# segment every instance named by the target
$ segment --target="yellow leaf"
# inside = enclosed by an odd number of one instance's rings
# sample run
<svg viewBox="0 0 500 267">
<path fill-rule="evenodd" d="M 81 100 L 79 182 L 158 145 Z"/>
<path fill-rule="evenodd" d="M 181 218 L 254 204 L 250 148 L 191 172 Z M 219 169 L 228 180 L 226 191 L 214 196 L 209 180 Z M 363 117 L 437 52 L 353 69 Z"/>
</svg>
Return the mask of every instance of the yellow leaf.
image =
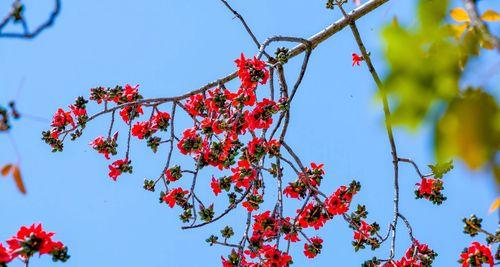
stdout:
<svg viewBox="0 0 500 267">
<path fill-rule="evenodd" d="M 460 8 L 455 8 L 450 11 L 450 15 L 455 21 L 460 22 L 470 22 L 470 19 L 467 13 L 464 9 Z"/>
<path fill-rule="evenodd" d="M 484 48 L 485 49 L 489 50 L 493 50 L 495 46 L 494 45 L 491 41 L 483 38 L 480 41 L 480 46 Z"/>
<path fill-rule="evenodd" d="M 491 205 L 489 211 L 489 213 L 492 213 L 497 210 L 500 206 L 500 197 L 498 197 L 498 199 L 497 197 Z"/>
<path fill-rule="evenodd" d="M 462 23 L 464 24 L 456 25 L 450 25 L 452 30 L 453 30 L 454 34 L 457 39 L 461 37 L 463 33 L 467 28 L 468 27 L 468 23 Z"/>
<path fill-rule="evenodd" d="M 495 22 L 500 21 L 500 14 L 493 10 L 489 9 L 490 10 L 485 11 L 481 17 L 482 20 L 490 22 Z"/>
<path fill-rule="evenodd" d="M 7 176 L 10 172 L 13 166 L 12 164 L 6 164 L 5 167 L 4 165 L 0 171 L 1 175 L 3 176 Z"/>
<path fill-rule="evenodd" d="M 13 177 L 16 184 L 18 188 L 21 193 L 26 194 L 26 190 L 23 182 L 22 179 L 19 167 L 17 166 L 13 166 Z"/>
</svg>

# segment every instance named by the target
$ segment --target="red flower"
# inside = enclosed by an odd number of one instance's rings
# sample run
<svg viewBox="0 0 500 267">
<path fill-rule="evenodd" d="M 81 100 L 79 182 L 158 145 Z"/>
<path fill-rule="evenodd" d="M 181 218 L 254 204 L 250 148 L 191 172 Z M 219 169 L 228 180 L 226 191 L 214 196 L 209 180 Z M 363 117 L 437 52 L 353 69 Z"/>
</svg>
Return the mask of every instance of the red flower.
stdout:
<svg viewBox="0 0 500 267">
<path fill-rule="evenodd" d="M 11 254 L 9 253 L 8 252 L 6 248 L 0 243 L 0 266 L 2 266 L 11 261 L 12 261 L 13 258 Z"/>
<path fill-rule="evenodd" d="M 16 235 L 10 239 L 6 241 L 12 254 L 11 255 L 12 258 L 19 256 L 24 259 L 28 258 L 32 256 L 37 252 L 41 255 L 51 253 L 57 250 L 61 250 L 65 246 L 60 242 L 55 242 L 51 239 L 54 233 L 44 231 L 41 224 L 32 224 L 29 228 L 24 226 L 20 228 Z"/>
<path fill-rule="evenodd" d="M 413 267 L 428 266 L 432 266 L 432 263 L 437 255 L 436 253 L 425 244 L 420 244 L 416 239 L 413 244 L 407 250 L 404 256 L 398 261 L 391 261 L 386 263 L 383 267 Z"/>
<path fill-rule="evenodd" d="M 370 231 L 372 230 L 372 226 L 368 224 L 364 221 L 361 221 L 361 225 L 359 226 L 358 231 L 355 231 L 354 234 L 354 239 L 357 240 L 362 240 L 368 238 L 370 235 Z"/>
<path fill-rule="evenodd" d="M 259 251 L 259 252 L 264 259 L 263 266 L 266 267 L 287 267 L 292 261 L 292 257 L 288 255 L 288 254 L 279 250 L 276 245 L 272 246 L 268 245 L 264 245 Z"/>
<path fill-rule="evenodd" d="M 462 263 L 462 267 L 477 266 L 482 266 L 483 264 L 487 264 L 491 267 L 494 265 L 494 261 L 491 252 L 490 248 L 477 242 L 473 242 L 469 248 L 465 248 L 463 252 L 461 253 L 459 262 Z"/>
<path fill-rule="evenodd" d="M 329 214 L 333 216 L 342 214 L 348 211 L 353 195 L 353 193 L 351 189 L 345 186 L 342 186 L 336 190 L 336 192 L 326 199 L 325 202 L 326 208 Z"/>
<path fill-rule="evenodd" d="M 115 182 L 120 174 L 127 172 L 131 174 L 132 170 L 131 161 L 127 159 L 119 159 L 121 160 L 117 160 L 107 167 L 110 169 L 109 175 Z"/>
<path fill-rule="evenodd" d="M 144 121 L 146 122 L 138 122 L 134 124 L 131 130 L 131 134 L 139 139 L 149 138 L 150 137 L 155 133 L 157 129 L 154 124 L 148 121 Z"/>
<path fill-rule="evenodd" d="M 167 129 L 169 125 L 169 121 L 171 117 L 169 113 L 157 111 L 157 113 L 153 116 L 151 120 L 152 128 L 155 128 L 163 131 Z"/>
<path fill-rule="evenodd" d="M 69 124 L 70 124 L 74 127 L 75 126 L 74 121 L 72 117 L 70 112 L 65 112 L 63 109 L 59 108 L 53 117 L 53 119 L 51 125 L 53 127 L 59 128 L 63 128 Z"/>
<path fill-rule="evenodd" d="M 79 108 L 74 105 L 70 105 L 69 107 L 70 109 L 76 117 L 85 116 L 87 115 L 87 113 L 86 109 L 82 108 Z"/>
<path fill-rule="evenodd" d="M 323 175 L 325 175 L 325 171 L 323 170 L 324 164 L 321 164 L 317 165 L 317 164 L 313 162 L 310 164 L 311 168 L 306 168 L 306 175 L 303 175 L 298 178 L 302 179 L 305 183 L 315 187 L 320 185 L 323 178 Z"/>
<path fill-rule="evenodd" d="M 139 85 L 137 85 L 134 87 L 128 84 L 126 84 L 123 92 L 123 96 L 127 101 L 128 102 L 136 100 L 138 95 L 138 89 Z"/>
<path fill-rule="evenodd" d="M 234 168 L 230 168 L 233 173 L 232 177 L 232 181 L 236 183 L 236 187 L 242 188 L 240 187 L 249 188 L 250 186 L 250 182 L 252 182 L 256 177 L 256 171 L 251 165 L 249 161 L 245 160 L 242 160 L 238 161 L 238 166 Z"/>
<path fill-rule="evenodd" d="M 93 149 L 97 150 L 98 152 L 99 153 L 104 155 L 106 159 L 110 159 L 110 154 L 114 155 L 117 153 L 116 152 L 118 132 L 116 132 L 113 136 L 113 138 L 105 139 L 101 136 L 98 137 L 91 142 L 90 145 Z"/>
<path fill-rule="evenodd" d="M 418 190 L 421 195 L 431 194 L 433 189 L 434 179 L 431 179 L 423 178 L 421 182 L 422 183 L 420 183 L 415 184 L 419 186 L 419 188 Z"/>
<path fill-rule="evenodd" d="M 265 98 L 260 102 L 258 102 L 256 108 L 251 112 L 245 112 L 245 118 L 248 123 L 248 127 L 250 130 L 261 129 L 265 129 L 269 128 L 273 121 L 272 116 L 274 114 L 279 110 L 279 108 L 274 101 Z"/>
<path fill-rule="evenodd" d="M 324 226 L 324 225 L 329 218 L 328 217 L 323 211 L 323 207 L 319 204 L 310 203 L 305 206 L 304 210 L 300 213 L 298 219 L 299 225 L 303 228 L 313 227 L 316 230 Z M 296 211 L 298 214 L 301 210 L 300 209 Z"/>
<path fill-rule="evenodd" d="M 182 174 L 180 166 L 177 165 L 170 168 L 165 171 L 165 175 L 168 181 L 173 182 L 177 181 L 178 180 L 182 177 Z"/>
<path fill-rule="evenodd" d="M 355 53 L 353 53 L 352 56 L 352 66 L 356 66 L 354 65 L 360 66 L 361 61 L 365 60 L 364 59 L 363 56 L 361 56 Z"/>
<path fill-rule="evenodd" d="M 284 188 L 284 193 L 287 197 L 291 198 L 300 199 L 304 197 L 305 197 L 307 191 L 306 188 L 305 184 L 300 181 L 296 181 L 294 182 L 290 182 L 288 186 Z"/>
<path fill-rule="evenodd" d="M 162 199 L 165 203 L 167 203 L 170 208 L 172 208 L 174 207 L 176 203 L 182 206 L 182 204 L 186 202 L 186 200 L 184 198 L 185 195 L 189 193 L 189 191 L 183 189 L 179 187 L 180 188 L 173 189 L 166 194 Z"/>
<path fill-rule="evenodd" d="M 197 130 L 194 126 L 193 128 L 186 129 L 183 133 L 183 135 L 182 139 L 178 142 L 177 146 L 181 153 L 184 154 L 189 154 L 194 152 L 198 152 L 201 147 L 202 143 L 202 139 L 200 135 L 198 135 Z"/>
<path fill-rule="evenodd" d="M 222 192 L 222 191 L 220 187 L 219 180 L 218 180 L 213 177 L 212 178 L 211 183 L 210 185 L 212 189 L 212 190 L 216 196 L 220 193 Z"/>
<path fill-rule="evenodd" d="M 286 234 L 284 238 L 285 240 L 289 240 L 291 242 L 297 242 L 301 240 L 298 237 L 298 233 L 296 232 L 291 232 L 293 233 Z"/>
<path fill-rule="evenodd" d="M 143 110 L 141 105 L 135 105 L 133 106 L 127 106 L 121 109 L 120 113 L 119 113 L 124 122 L 128 124 L 130 121 L 130 120 L 135 118 L 143 114 Z"/>
<path fill-rule="evenodd" d="M 195 94 L 197 95 L 193 95 L 186 101 L 185 106 L 187 110 L 190 115 L 195 116 L 202 115 L 205 111 L 206 109 L 204 101 L 204 98 L 202 94 Z"/>
<path fill-rule="evenodd" d="M 246 87 L 240 87 L 236 93 L 232 95 L 231 100 L 232 98 L 232 105 L 236 107 L 241 106 L 252 106 L 255 104 L 256 100 L 255 89 Z"/>
<path fill-rule="evenodd" d="M 257 83 L 265 84 L 269 76 L 269 72 L 266 68 L 265 62 L 258 59 L 254 57 L 253 59 L 246 59 L 242 52 L 240 58 L 235 60 L 238 67 L 238 75 L 242 83 L 242 87 L 249 88 L 255 88 L 257 85 Z"/>
<path fill-rule="evenodd" d="M 311 243 L 309 245 L 308 243 L 304 244 L 304 254 L 309 258 L 313 258 L 317 256 L 317 254 L 320 254 L 321 252 L 323 240 L 321 238 L 317 237 L 314 237 L 310 239 Z"/>
<path fill-rule="evenodd" d="M 419 198 L 424 198 L 431 201 L 435 204 L 441 204 L 447 198 L 443 195 L 442 190 L 444 189 L 443 185 L 443 181 L 440 179 L 426 178 L 422 178 L 421 183 L 417 183 L 415 184 L 419 187 L 415 191 L 416 197 Z"/>
</svg>

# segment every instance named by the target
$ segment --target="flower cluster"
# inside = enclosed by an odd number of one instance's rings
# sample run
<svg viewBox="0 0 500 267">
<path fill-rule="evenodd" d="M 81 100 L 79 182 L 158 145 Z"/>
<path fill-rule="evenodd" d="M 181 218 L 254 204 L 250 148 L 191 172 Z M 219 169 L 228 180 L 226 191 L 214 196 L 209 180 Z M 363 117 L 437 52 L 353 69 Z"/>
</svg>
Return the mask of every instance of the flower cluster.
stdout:
<svg viewBox="0 0 500 267">
<path fill-rule="evenodd" d="M 415 190 L 415 194 L 417 199 L 424 198 L 430 201 L 435 204 L 439 205 L 447 199 L 442 193 L 442 191 L 444 188 L 442 179 L 426 178 L 422 178 L 420 183 L 415 183 L 419 187 Z"/>
<path fill-rule="evenodd" d="M 437 254 L 425 244 L 421 244 L 415 239 L 412 246 L 408 248 L 404 256 L 398 261 L 393 262 L 392 266 L 401 267 L 420 266 L 424 267 L 428 267 L 432 266 L 432 264 L 437 255 Z M 392 265 L 387 265 L 390 266 Z"/>
<path fill-rule="evenodd" d="M 490 248 L 477 242 L 473 242 L 469 247 L 464 249 L 460 256 L 459 263 L 461 263 L 462 267 L 477 266 L 481 266 L 485 263 L 491 267 L 494 265 L 494 260 Z"/>
<path fill-rule="evenodd" d="M 22 226 L 16 235 L 6 241 L 8 247 L 4 247 L 0 242 L 0 266 L 5 266 L 14 259 L 18 258 L 24 262 L 26 262 L 37 253 L 41 256 L 42 255 L 47 254 L 52 256 L 53 261 L 59 261 L 66 262 L 70 257 L 68 254 L 68 248 L 58 241 L 53 240 L 54 233 L 44 231 L 41 224 L 34 224 L 29 227 Z"/>
<path fill-rule="evenodd" d="M 379 247 L 380 247 L 380 241 L 377 235 L 379 230 L 380 230 L 380 226 L 375 222 L 369 225 L 365 220 L 367 217 L 368 213 L 364 205 L 358 205 L 356 210 L 347 216 L 349 223 L 349 227 L 354 231 L 352 245 L 356 251 L 367 248 L 365 247 L 369 245 L 373 251 Z"/>
<path fill-rule="evenodd" d="M 109 164 L 109 175 L 115 182 L 122 173 L 132 173 L 132 167 L 129 153 L 131 136 L 145 142 L 155 152 L 162 143 L 170 145 L 166 165 L 157 179 L 145 179 L 143 186 L 145 190 L 154 192 L 158 181 L 162 180 L 165 188 L 160 194 L 160 202 L 171 208 L 181 208 L 180 220 L 185 223 L 192 222 L 187 228 L 201 226 L 217 220 L 236 207 L 243 207 L 248 213 L 248 234 L 243 245 L 232 244 L 228 246 L 239 249 L 222 258 L 222 266 L 284 266 L 292 265 L 292 257 L 278 245 L 281 238 L 290 243 L 303 242 L 304 255 L 310 259 L 320 254 L 323 247 L 323 239 L 317 236 L 308 238 L 304 230 L 318 230 L 335 217 L 350 218 L 351 224 L 355 225 L 355 239 L 359 247 L 368 243 L 374 248 L 378 247 L 378 240 L 374 235 L 380 229 L 376 223 L 369 225 L 357 215 L 347 215 L 353 198 L 360 191 L 360 184 L 354 181 L 347 186 L 341 186 L 328 195 L 321 192 L 320 187 L 326 174 L 323 164 L 310 163 L 307 167 L 285 147 L 296 163 L 285 158 L 281 151 L 285 145 L 283 135 L 273 138 L 282 125 L 284 132 L 289 105 L 288 95 L 282 91 L 279 102 L 274 101 L 274 94 L 269 98 L 261 97 L 258 86 L 266 83 L 270 75 L 265 62 L 256 58 L 248 59 L 243 54 L 235 61 L 240 84 L 236 90 L 229 90 L 222 84 L 215 88 L 187 95 L 173 100 L 143 99 L 136 87 L 128 85 L 110 88 L 98 87 L 90 90 L 90 99 L 105 109 L 88 118 L 85 105 L 87 101 L 81 96 L 68 112 L 61 109 L 55 115 L 51 130 L 44 133 L 44 140 L 57 151 L 61 150 L 65 136 L 70 133 L 79 138 L 87 122 L 102 114 L 112 114 L 107 137 L 99 136 L 90 143 L 91 147 L 108 159 L 118 154 L 118 131 L 112 135 L 116 111 L 129 129 L 125 156 Z M 303 202 L 292 216 L 284 216 L 281 201 L 276 202 L 274 209 L 261 211 L 265 193 L 265 173 L 271 174 L 269 178 L 279 180 L 280 198 L 284 195 Z M 197 195 L 195 189 L 200 184 L 210 186 L 215 196 L 227 195 L 228 205 L 224 212 L 216 217 L 213 203 L 204 203 Z M 173 126 L 177 108 L 184 110 L 194 123 L 180 131 L 181 135 L 177 136 Z M 170 163 L 174 149 L 180 154 L 191 157 L 195 163 L 193 171 Z M 230 227 L 221 231 L 224 242 L 219 242 L 217 236 L 212 235 L 206 240 L 211 244 L 228 245 L 228 240 L 234 233 Z M 294 181 L 281 181 L 285 162 L 296 174 Z M 202 176 L 200 170 L 206 167 L 215 168 L 221 175 L 212 175 L 209 180 Z M 172 113 L 160 112 L 160 104 L 172 102 Z M 182 187 L 185 177 L 193 175 L 190 189 Z M 147 120 L 141 120 L 145 108 L 151 108 L 151 114 Z M 281 49 L 279 56 L 283 62 L 287 59 L 289 51 Z M 169 130 L 168 139 L 162 139 L 162 132 Z M 279 113 L 280 119 L 274 118 Z"/>
</svg>

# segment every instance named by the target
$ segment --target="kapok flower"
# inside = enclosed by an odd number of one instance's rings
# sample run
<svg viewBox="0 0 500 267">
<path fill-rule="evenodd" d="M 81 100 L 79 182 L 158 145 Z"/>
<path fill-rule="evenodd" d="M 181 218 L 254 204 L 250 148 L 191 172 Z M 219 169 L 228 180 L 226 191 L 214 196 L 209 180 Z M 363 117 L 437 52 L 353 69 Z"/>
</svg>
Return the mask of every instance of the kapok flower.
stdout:
<svg viewBox="0 0 500 267">
<path fill-rule="evenodd" d="M 71 115 L 71 112 L 65 112 L 63 109 L 59 108 L 53 117 L 53 119 L 51 125 L 53 127 L 60 129 L 62 129 L 69 124 L 70 124 L 74 127 L 75 126 L 74 121 Z"/>
<path fill-rule="evenodd" d="M 213 176 L 211 182 L 211 184 L 210 185 L 212 189 L 212 190 L 216 196 L 220 193 L 222 192 L 219 182 L 219 180 L 214 178 Z"/>
<path fill-rule="evenodd" d="M 0 242 L 0 266 L 6 266 L 6 264 L 10 262 L 13 258 L 12 256 L 2 244 Z"/>
<path fill-rule="evenodd" d="M 353 53 L 352 56 L 352 66 L 356 66 L 354 65 L 360 66 L 361 61 L 364 61 L 364 59 L 362 55 L 358 55 L 357 53 Z"/>
<path fill-rule="evenodd" d="M 242 83 L 242 87 L 249 88 L 255 88 L 257 85 L 257 83 L 264 84 L 266 83 L 269 76 L 269 72 L 266 68 L 265 62 L 260 60 L 255 57 L 252 59 L 246 59 L 242 52 L 240 58 L 235 60 L 238 67 L 238 76 Z"/>
<path fill-rule="evenodd" d="M 487 264 L 491 267 L 494 265 L 494 262 L 490 248 L 477 242 L 472 242 L 469 248 L 465 248 L 461 254 L 459 261 L 462 265 L 462 267 L 477 266 L 482 266 L 483 264 Z"/>
<path fill-rule="evenodd" d="M 139 139 L 142 139 L 151 137 L 157 130 L 156 125 L 151 123 L 150 121 L 146 121 L 142 122 L 138 122 L 133 125 L 131 130 L 131 134 Z"/>
<path fill-rule="evenodd" d="M 121 109 L 120 113 L 119 113 L 124 122 L 128 124 L 131 120 L 136 118 L 143 114 L 143 110 L 141 105 L 129 105 L 131 106 L 127 106 Z"/>
<path fill-rule="evenodd" d="M 321 252 L 323 240 L 321 238 L 317 237 L 314 237 L 310 239 L 311 243 L 310 244 L 308 243 L 304 244 L 304 254 L 309 258 L 313 258 L 317 256 L 317 254 L 320 254 Z"/>
<path fill-rule="evenodd" d="M 132 173 L 132 170 L 131 161 L 126 158 L 124 159 L 117 160 L 107 167 L 110 169 L 109 175 L 115 182 L 119 176 L 123 173 Z"/>
<path fill-rule="evenodd" d="M 153 116 L 151 120 L 152 126 L 154 128 L 156 128 L 161 131 L 165 131 L 168 128 L 171 117 L 169 113 L 157 111 L 155 115 Z"/>
<path fill-rule="evenodd" d="M 197 132 L 195 127 L 187 129 L 183 132 L 183 135 L 182 139 L 178 142 L 177 146 L 181 153 L 184 154 L 189 154 L 197 151 L 201 148 L 202 144 L 202 139 L 200 135 Z"/>
<path fill-rule="evenodd" d="M 183 206 L 187 203 L 187 201 L 184 197 L 185 195 L 189 193 L 189 191 L 187 190 L 183 190 L 181 187 L 170 190 L 162 199 L 165 203 L 167 203 L 170 208 L 172 208 L 177 204 L 182 207 Z"/>
<path fill-rule="evenodd" d="M 168 181 L 173 182 L 177 181 L 178 180 L 182 177 L 182 174 L 180 166 L 176 165 L 170 168 L 165 171 L 165 175 Z"/>
<path fill-rule="evenodd" d="M 55 260 L 59 260 L 64 261 L 68 259 L 67 250 L 61 242 L 56 242 L 52 240 L 54 233 L 44 231 L 41 224 L 34 224 L 29 227 L 21 227 L 17 234 L 10 239 L 6 241 L 9 247 L 12 259 L 18 256 L 25 260 L 31 257 L 36 253 L 40 255 L 48 254 L 59 255 L 52 258 Z M 60 255 L 62 253 L 65 255 Z"/>
<path fill-rule="evenodd" d="M 117 132 L 112 136 L 114 137 L 110 138 L 104 139 L 104 137 L 100 136 L 94 139 L 89 145 L 99 153 L 104 155 L 106 159 L 110 159 L 110 154 L 112 155 L 116 155 L 117 153 L 116 149 L 118 145 L 117 144 L 118 132 Z"/>
</svg>

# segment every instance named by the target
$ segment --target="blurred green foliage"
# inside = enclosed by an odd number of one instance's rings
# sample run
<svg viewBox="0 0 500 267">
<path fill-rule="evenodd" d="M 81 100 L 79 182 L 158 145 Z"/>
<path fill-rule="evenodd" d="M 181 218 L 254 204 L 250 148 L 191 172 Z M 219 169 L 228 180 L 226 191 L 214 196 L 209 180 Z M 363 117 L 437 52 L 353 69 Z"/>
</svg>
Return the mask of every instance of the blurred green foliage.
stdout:
<svg viewBox="0 0 500 267">
<path fill-rule="evenodd" d="M 454 26 L 444 23 L 448 13 L 448 0 L 420 0 L 417 13 L 418 23 L 410 27 L 400 25 L 396 19 L 382 30 L 382 36 L 386 46 L 385 55 L 389 69 L 384 81 L 384 89 L 393 103 L 393 115 L 390 121 L 396 125 L 406 126 L 411 129 L 417 129 L 426 119 L 435 125 L 435 146 L 436 156 L 439 162 L 444 162 L 454 157 L 458 157 L 472 170 L 487 168 L 495 173 L 497 182 L 500 182 L 499 163 L 495 162 L 500 146 L 500 122 L 499 107 L 495 98 L 480 88 L 468 88 L 460 90 L 459 83 L 464 71 L 475 71 L 465 68 L 469 59 L 480 55 L 481 44 L 484 48 L 482 37 L 475 28 L 466 24 L 467 30 L 462 27 L 462 32 L 458 35 Z"/>
</svg>

